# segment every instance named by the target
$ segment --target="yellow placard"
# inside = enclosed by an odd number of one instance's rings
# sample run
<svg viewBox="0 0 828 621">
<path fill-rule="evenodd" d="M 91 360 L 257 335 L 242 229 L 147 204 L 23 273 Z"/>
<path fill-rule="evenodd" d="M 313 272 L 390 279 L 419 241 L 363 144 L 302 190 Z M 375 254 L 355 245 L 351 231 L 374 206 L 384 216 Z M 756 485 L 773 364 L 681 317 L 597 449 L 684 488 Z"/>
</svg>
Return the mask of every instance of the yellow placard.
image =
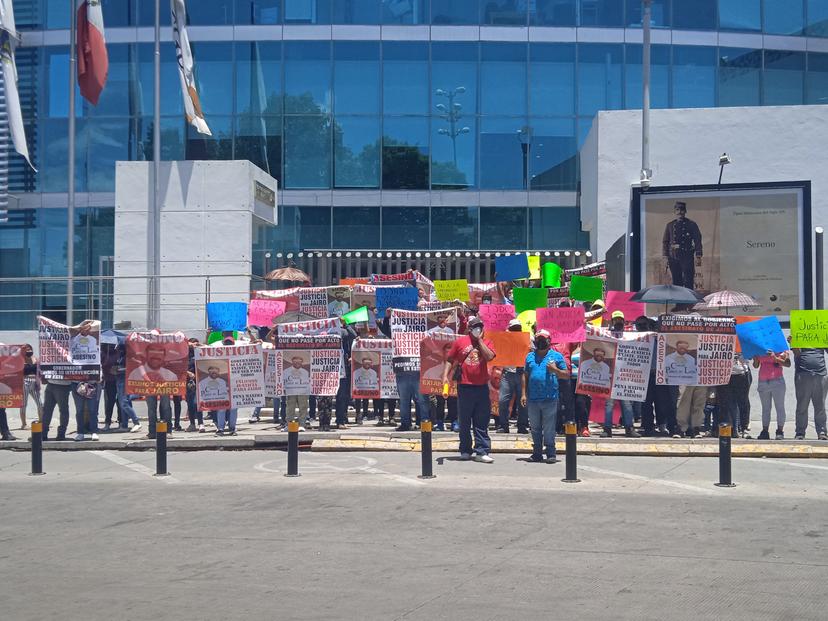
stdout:
<svg viewBox="0 0 828 621">
<path fill-rule="evenodd" d="M 541 279 L 540 268 L 540 256 L 536 255 L 528 255 L 528 264 L 530 272 L 529 279 Z"/>
<path fill-rule="evenodd" d="M 454 280 L 434 280 L 434 286 L 438 301 L 450 301 L 459 300 L 464 302 L 469 301 L 468 282 L 466 279 L 458 279 Z"/>
</svg>

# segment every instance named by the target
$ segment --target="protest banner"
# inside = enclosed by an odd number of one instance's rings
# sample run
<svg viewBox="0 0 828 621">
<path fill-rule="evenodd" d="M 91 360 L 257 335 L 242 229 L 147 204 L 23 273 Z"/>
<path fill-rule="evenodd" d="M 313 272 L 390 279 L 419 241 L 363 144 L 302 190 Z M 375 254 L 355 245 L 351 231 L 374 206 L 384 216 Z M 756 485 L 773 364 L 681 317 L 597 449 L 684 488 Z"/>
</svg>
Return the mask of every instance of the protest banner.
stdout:
<svg viewBox="0 0 828 621">
<path fill-rule="evenodd" d="M 548 303 L 547 292 L 546 288 L 521 288 L 515 287 L 512 292 L 514 302 L 515 310 L 518 315 L 526 310 L 534 310 L 538 308 L 546 308 Z"/>
<path fill-rule="evenodd" d="M 393 366 L 393 348 L 391 339 L 371 339 L 357 338 L 353 344 L 351 355 L 352 372 L 351 393 L 352 398 L 391 399 L 399 398 Z"/>
<path fill-rule="evenodd" d="M 264 367 L 263 372 L 263 378 L 266 398 L 277 399 L 281 397 L 279 393 L 281 373 L 281 353 L 273 347 L 263 348 Z"/>
<path fill-rule="evenodd" d="M 498 282 L 502 282 L 529 278 L 530 272 L 528 262 L 528 258 L 526 254 L 516 254 L 512 255 L 495 257 L 495 266 L 496 278 Z"/>
<path fill-rule="evenodd" d="M 586 326 L 586 339 L 581 349 L 581 357 L 576 392 L 602 399 L 610 398 L 614 399 L 641 402 L 645 401 L 650 374 L 651 363 L 656 334 L 652 332 L 634 332 L 614 333 L 605 328 Z"/>
<path fill-rule="evenodd" d="M 734 318 L 737 326 L 741 324 L 757 320 L 763 318 L 760 316 L 755 316 L 735 315 Z M 740 341 L 737 334 L 735 341 L 735 347 L 734 352 L 738 354 L 742 352 Z"/>
<path fill-rule="evenodd" d="M 207 343 L 208 345 L 222 341 L 223 337 L 221 331 L 213 331 L 208 334 Z M 233 337 L 234 341 L 239 339 L 239 331 L 233 331 Z"/>
<path fill-rule="evenodd" d="M 828 310 L 792 310 L 790 314 L 790 324 L 791 348 L 823 348 L 828 347 Z"/>
<path fill-rule="evenodd" d="M 735 327 L 738 341 L 740 345 L 743 357 L 748 360 L 754 357 L 766 355 L 768 350 L 778 354 L 788 350 L 789 346 L 785 337 L 777 316 L 768 316 L 751 322 L 737 323 Z"/>
<path fill-rule="evenodd" d="M 100 320 L 87 320 L 76 326 L 70 327 L 38 315 L 39 347 L 40 354 L 39 371 L 45 380 L 84 381 L 98 381 L 100 377 Z"/>
<path fill-rule="evenodd" d="M 299 293 L 300 287 L 293 287 L 288 289 L 276 290 L 258 290 L 253 292 L 253 299 L 271 299 L 284 301 L 286 305 L 284 314 L 300 313 L 300 304 Z"/>
<path fill-rule="evenodd" d="M 537 328 L 549 330 L 552 343 L 583 342 L 585 338 L 585 314 L 583 306 L 573 307 L 541 308 L 537 309 Z"/>
<path fill-rule="evenodd" d="M 151 332 L 133 332 L 126 338 L 126 394 L 147 396 L 186 396 L 189 349 L 187 338 L 183 332 L 165 333 Z"/>
<path fill-rule="evenodd" d="M 565 270 L 566 277 L 569 279 L 573 276 L 597 277 L 606 282 L 606 261 L 600 261 L 578 267 Z"/>
<path fill-rule="evenodd" d="M 564 286 L 562 287 L 552 288 L 548 289 L 548 294 L 547 298 L 549 307 L 558 307 L 565 300 L 569 299 L 570 290 L 569 286 Z"/>
<path fill-rule="evenodd" d="M 478 310 L 480 318 L 483 320 L 485 329 L 489 333 L 496 331 L 506 331 L 511 320 L 515 318 L 515 307 L 510 304 L 482 304 Z"/>
<path fill-rule="evenodd" d="M 529 332 L 495 332 L 485 331 L 485 338 L 491 340 L 495 353 L 495 357 L 490 366 L 506 367 L 511 366 L 520 367 L 524 366 L 527 355 L 530 349 L 530 336 Z"/>
<path fill-rule="evenodd" d="M 345 325 L 349 325 L 355 323 L 368 323 L 369 317 L 368 308 L 364 306 L 344 314 L 340 318 Z"/>
<path fill-rule="evenodd" d="M 656 353 L 656 383 L 660 385 L 685 385 L 698 386 L 724 385 L 729 383 L 733 363 L 735 342 L 735 320 L 731 317 L 704 317 L 697 315 L 660 315 L 658 322 L 658 339 Z"/>
<path fill-rule="evenodd" d="M 341 318 L 327 318 L 298 322 L 291 322 L 277 325 L 277 333 L 279 336 L 296 335 L 314 335 L 332 332 L 339 333 L 341 322 Z"/>
<path fill-rule="evenodd" d="M 376 329 L 376 286 L 368 284 L 357 284 L 353 286 L 351 296 L 351 310 L 356 310 L 362 307 L 366 307 L 368 312 L 368 322 L 369 328 Z"/>
<path fill-rule="evenodd" d="M 580 301 L 593 302 L 603 297 L 603 293 L 604 281 L 597 277 L 581 276 L 575 275 L 571 277 L 569 285 L 570 289 L 570 298 Z"/>
<path fill-rule="evenodd" d="M 350 278 L 339 278 L 339 284 L 343 286 L 364 285 L 369 284 L 370 278 L 368 277 L 354 277 Z"/>
<path fill-rule="evenodd" d="M 339 285 L 328 287 L 298 287 L 282 290 L 264 290 L 254 291 L 254 299 L 272 299 L 284 301 L 286 305 L 285 314 L 301 314 L 316 318 L 337 317 L 351 309 L 351 287 Z"/>
<path fill-rule="evenodd" d="M 537 280 L 541 279 L 540 266 L 540 255 L 529 255 L 527 259 L 530 275 L 529 273 L 529 280 Z"/>
<path fill-rule="evenodd" d="M 419 299 L 418 289 L 414 288 L 396 287 L 377 287 L 376 298 L 377 316 L 384 317 L 387 308 L 394 308 L 406 310 L 416 310 Z"/>
<path fill-rule="evenodd" d="M 325 287 L 327 299 L 326 309 L 327 309 L 326 317 L 339 317 L 349 312 L 351 308 L 351 296 L 352 292 L 351 287 L 345 286 L 340 286 L 336 287 Z"/>
<path fill-rule="evenodd" d="M 392 336 L 394 371 L 403 372 L 407 371 L 420 372 L 420 342 L 426 335 L 443 334 L 453 335 L 457 333 L 457 308 L 436 311 L 411 311 L 395 309 L 391 311 L 390 324 Z"/>
<path fill-rule="evenodd" d="M 421 299 L 418 303 L 417 310 L 424 311 L 432 311 L 450 308 L 457 306 L 452 302 L 444 301 L 424 301 Z"/>
<path fill-rule="evenodd" d="M 248 308 L 248 325 L 253 326 L 272 327 L 274 319 L 284 314 L 287 306 L 286 301 L 275 300 L 251 299 Z"/>
<path fill-rule="evenodd" d="M 438 280 L 434 281 L 435 290 L 438 301 L 445 301 L 449 302 L 457 300 L 466 302 L 470 300 L 469 296 L 468 281 L 465 279 L 457 279 L 455 280 Z"/>
<path fill-rule="evenodd" d="M 328 295 L 326 287 L 303 287 L 298 290 L 300 312 L 319 318 L 325 318 L 329 316 L 328 311 Z"/>
<path fill-rule="evenodd" d="M 209 302 L 206 309 L 210 328 L 221 331 L 241 330 L 245 330 L 247 326 L 247 304 L 243 302 Z"/>
<path fill-rule="evenodd" d="M 198 409 L 204 411 L 263 406 L 265 393 L 263 349 L 261 343 L 229 346 L 201 346 L 195 348 L 195 363 Z"/>
<path fill-rule="evenodd" d="M 561 278 L 563 271 L 561 267 L 555 263 L 549 262 L 543 264 L 542 269 L 542 286 L 549 288 L 557 288 L 561 287 Z"/>
<path fill-rule="evenodd" d="M 478 307 L 486 303 L 495 304 L 502 304 L 504 301 L 498 287 L 498 283 L 469 283 L 468 288 L 469 302 L 471 306 Z"/>
<path fill-rule="evenodd" d="M 428 278 L 420 272 L 415 270 L 411 270 L 407 272 L 395 274 L 372 274 L 370 280 L 370 284 L 378 286 L 389 286 L 398 285 L 411 286 L 415 287 L 423 292 L 423 296 L 426 300 L 430 299 L 434 291 L 434 283 Z"/>
<path fill-rule="evenodd" d="M 20 408 L 24 401 L 24 350 L 22 345 L 8 345 L 0 344 L 0 408 Z"/>
<path fill-rule="evenodd" d="M 646 315 L 646 304 L 629 300 L 636 292 L 617 291 L 611 290 L 606 292 L 606 317 L 610 318 L 613 312 L 620 311 L 624 313 L 625 321 L 632 324 L 638 316 Z"/>
<path fill-rule="evenodd" d="M 278 336 L 275 344 L 276 352 L 276 368 L 275 391 L 278 396 L 303 395 L 334 396 L 338 391 L 343 361 L 341 337 L 337 334 L 322 334 L 318 335 L 302 335 Z"/>
<path fill-rule="evenodd" d="M 430 395 L 443 395 L 443 390 L 442 376 L 450 349 L 458 336 L 450 334 L 436 334 L 423 338 L 420 342 L 420 393 Z M 449 396 L 457 396 L 457 382 L 449 379 Z"/>
</svg>

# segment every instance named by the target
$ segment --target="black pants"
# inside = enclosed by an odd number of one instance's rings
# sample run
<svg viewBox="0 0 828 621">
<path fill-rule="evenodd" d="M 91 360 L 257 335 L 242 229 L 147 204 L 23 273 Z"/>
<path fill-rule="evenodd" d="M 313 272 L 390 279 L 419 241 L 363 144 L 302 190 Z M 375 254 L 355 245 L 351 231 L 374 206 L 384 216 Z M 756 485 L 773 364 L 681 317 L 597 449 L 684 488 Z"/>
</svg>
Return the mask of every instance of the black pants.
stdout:
<svg viewBox="0 0 828 621">
<path fill-rule="evenodd" d="M 457 418 L 457 397 L 450 397 L 447 399 L 439 395 L 437 396 L 431 396 L 429 400 L 431 407 L 431 419 L 440 429 L 446 424 L 451 425 Z M 448 418 L 446 418 L 446 406 L 448 411 Z"/>
<path fill-rule="evenodd" d="M 47 383 L 44 393 L 43 424 L 43 438 L 47 439 L 52 416 L 56 405 L 59 411 L 59 425 L 57 433 L 57 438 L 65 438 L 69 420 L 69 396 L 71 392 L 71 386 L 49 383 Z"/>
<path fill-rule="evenodd" d="M 559 402 L 558 413 L 556 419 L 556 432 L 561 435 L 564 430 L 563 426 L 566 421 L 575 421 L 574 405 L 575 393 L 575 382 L 570 379 L 559 379 Z M 519 428 L 524 429 L 527 427 L 521 425 L 519 420 L 518 424 Z"/>
<path fill-rule="evenodd" d="M 672 277 L 674 285 L 681 286 L 694 290 L 695 270 L 695 258 L 693 254 L 690 254 L 681 254 L 676 257 L 668 257 L 668 264 Z"/>
<path fill-rule="evenodd" d="M 337 394 L 336 394 L 335 417 L 336 424 L 347 425 L 348 421 L 348 407 L 350 400 L 350 377 L 349 375 L 344 378 L 341 378 Z"/>
<path fill-rule="evenodd" d="M 5 439 L 11 435 L 7 420 L 6 409 L 4 408 L 0 408 L 0 438 Z"/>
<path fill-rule="evenodd" d="M 104 386 L 104 403 L 105 425 L 109 426 L 111 423 L 113 413 L 117 407 L 117 420 L 121 421 L 121 406 L 117 399 L 117 383 L 115 379 L 105 381 Z"/>
<path fill-rule="evenodd" d="M 743 430 L 742 421 L 745 417 L 749 421 L 750 409 L 749 395 L 750 379 L 748 374 L 731 375 L 729 384 L 717 387 L 718 422 L 730 422 L 734 436 Z"/>
<path fill-rule="evenodd" d="M 396 399 L 373 399 L 373 403 L 374 415 L 378 421 L 383 421 L 384 411 L 387 405 L 388 411 L 388 418 L 389 422 L 393 420 L 396 403 Z"/>
<path fill-rule="evenodd" d="M 173 408 L 174 416 L 174 426 L 176 429 L 180 428 L 180 423 L 182 408 L 182 398 L 179 396 L 173 396 L 172 399 Z"/>
<path fill-rule="evenodd" d="M 591 407 L 591 397 L 587 395 L 575 394 L 574 399 L 574 418 L 577 428 L 581 429 L 588 426 L 589 420 L 589 415 Z"/>
<path fill-rule="evenodd" d="M 368 416 L 368 411 L 369 399 L 355 399 L 355 420 L 358 422 L 364 418 Z"/>
</svg>

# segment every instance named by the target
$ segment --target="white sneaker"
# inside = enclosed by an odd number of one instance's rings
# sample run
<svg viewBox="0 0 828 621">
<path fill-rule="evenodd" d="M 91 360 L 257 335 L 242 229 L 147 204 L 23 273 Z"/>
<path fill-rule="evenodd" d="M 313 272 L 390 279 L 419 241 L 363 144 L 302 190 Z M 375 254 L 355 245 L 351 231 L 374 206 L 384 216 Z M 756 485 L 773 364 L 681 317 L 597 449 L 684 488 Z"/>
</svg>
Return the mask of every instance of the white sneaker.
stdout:
<svg viewBox="0 0 828 621">
<path fill-rule="evenodd" d="M 134 433 L 140 430 L 141 428 L 141 423 L 139 422 L 137 423 L 135 423 L 131 429 L 130 432 Z"/>
<path fill-rule="evenodd" d="M 474 457 L 474 461 L 482 463 L 493 463 L 493 458 L 488 455 L 484 454 L 483 455 L 477 454 Z"/>
<path fill-rule="evenodd" d="M 251 416 L 249 419 L 249 424 L 252 424 L 260 422 L 260 420 L 258 416 Z"/>
<path fill-rule="evenodd" d="M 298 430 L 300 432 L 304 432 L 306 431 L 305 427 L 301 426 L 300 426 Z"/>
<path fill-rule="evenodd" d="M 466 453 L 461 453 L 460 458 L 461 461 L 468 461 L 472 458 L 470 454 Z"/>
<path fill-rule="evenodd" d="M 80 433 L 77 433 L 74 439 L 76 441 L 81 441 L 85 440 L 85 438 L 84 434 Z"/>
<path fill-rule="evenodd" d="M 99 438 L 98 434 L 94 433 L 90 437 L 92 441 L 98 441 L 99 439 Z"/>
</svg>

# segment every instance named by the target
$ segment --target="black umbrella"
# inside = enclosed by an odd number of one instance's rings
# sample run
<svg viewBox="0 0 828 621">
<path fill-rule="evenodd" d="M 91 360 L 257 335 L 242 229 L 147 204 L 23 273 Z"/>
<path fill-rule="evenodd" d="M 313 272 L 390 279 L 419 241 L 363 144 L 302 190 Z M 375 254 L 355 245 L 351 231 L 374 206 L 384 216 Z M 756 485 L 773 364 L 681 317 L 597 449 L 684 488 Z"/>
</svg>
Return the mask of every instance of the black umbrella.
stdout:
<svg viewBox="0 0 828 621">
<path fill-rule="evenodd" d="M 657 285 L 640 290 L 634 294 L 630 299 L 630 301 L 659 304 L 665 304 L 665 306 L 672 304 L 687 304 L 694 305 L 704 299 L 702 295 L 690 289 L 684 287 L 673 285 Z"/>
</svg>

